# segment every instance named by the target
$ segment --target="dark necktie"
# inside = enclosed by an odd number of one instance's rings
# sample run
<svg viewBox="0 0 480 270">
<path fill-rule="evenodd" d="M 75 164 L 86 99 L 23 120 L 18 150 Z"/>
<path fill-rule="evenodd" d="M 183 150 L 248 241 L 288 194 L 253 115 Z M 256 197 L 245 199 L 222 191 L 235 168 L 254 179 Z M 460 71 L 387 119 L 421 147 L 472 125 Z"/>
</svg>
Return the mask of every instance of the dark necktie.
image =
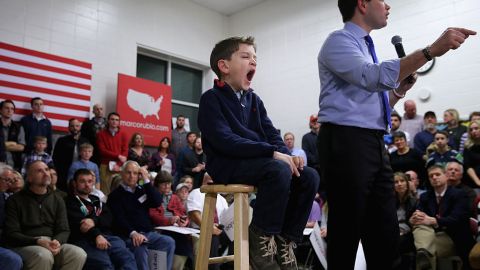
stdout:
<svg viewBox="0 0 480 270">
<path fill-rule="evenodd" d="M 379 92 L 382 98 L 384 111 L 384 117 L 385 123 L 390 129 L 391 127 L 391 110 L 388 99 L 387 92 L 385 91 L 381 91 L 383 92 Z M 364 37 L 367 44 L 370 53 L 374 62 L 374 63 L 378 63 L 378 60 L 375 51 L 374 44 L 372 38 L 368 35 Z"/>
</svg>

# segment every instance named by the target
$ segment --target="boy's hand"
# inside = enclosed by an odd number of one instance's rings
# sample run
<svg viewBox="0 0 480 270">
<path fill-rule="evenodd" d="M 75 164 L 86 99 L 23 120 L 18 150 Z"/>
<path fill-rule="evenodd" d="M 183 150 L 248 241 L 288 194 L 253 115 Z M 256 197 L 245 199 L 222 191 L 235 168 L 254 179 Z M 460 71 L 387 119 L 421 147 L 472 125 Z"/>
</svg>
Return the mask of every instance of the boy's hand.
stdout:
<svg viewBox="0 0 480 270">
<path fill-rule="evenodd" d="M 300 176 L 300 173 L 299 173 L 295 163 L 294 162 L 292 156 L 287 155 L 279 152 L 278 151 L 274 151 L 273 157 L 274 159 L 283 161 L 287 163 L 290 167 L 292 174 L 293 174 L 298 177 Z"/>
<path fill-rule="evenodd" d="M 300 169 L 298 170 L 303 170 L 304 164 L 305 166 L 304 162 L 303 158 L 302 158 L 298 156 L 292 156 L 292 158 L 295 164 L 296 168 Z"/>
</svg>

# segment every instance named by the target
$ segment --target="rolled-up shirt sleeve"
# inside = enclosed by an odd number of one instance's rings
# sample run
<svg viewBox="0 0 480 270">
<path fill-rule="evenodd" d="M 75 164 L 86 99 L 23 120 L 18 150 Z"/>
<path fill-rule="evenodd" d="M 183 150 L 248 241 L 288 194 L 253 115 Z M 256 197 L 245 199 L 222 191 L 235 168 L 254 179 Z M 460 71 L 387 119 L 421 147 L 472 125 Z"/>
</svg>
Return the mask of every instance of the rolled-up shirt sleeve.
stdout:
<svg viewBox="0 0 480 270">
<path fill-rule="evenodd" d="M 400 59 L 395 59 L 384 61 L 378 64 L 374 63 L 369 54 L 368 48 L 362 39 L 358 39 L 350 33 L 346 32 L 336 32 L 329 36 L 322 49 L 320 57 L 327 68 L 348 83 L 372 92 L 388 91 L 397 88 L 399 84 L 397 82 L 400 70 Z"/>
</svg>

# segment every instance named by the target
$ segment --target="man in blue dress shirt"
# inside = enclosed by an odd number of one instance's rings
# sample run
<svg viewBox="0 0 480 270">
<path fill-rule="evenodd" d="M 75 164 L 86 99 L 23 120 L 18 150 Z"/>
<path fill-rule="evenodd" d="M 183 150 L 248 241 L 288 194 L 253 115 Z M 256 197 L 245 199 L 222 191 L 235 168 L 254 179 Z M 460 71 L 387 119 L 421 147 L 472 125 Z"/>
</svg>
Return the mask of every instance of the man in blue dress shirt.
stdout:
<svg viewBox="0 0 480 270">
<path fill-rule="evenodd" d="M 383 136 L 389 127 L 391 107 L 412 87 L 416 80 L 415 71 L 428 61 L 460 46 L 468 36 L 477 34 L 471 30 L 460 28 L 448 28 L 434 43 L 403 58 L 379 62 L 376 56 L 373 41 L 369 34 L 372 30 L 381 29 L 387 25 L 390 6 L 382 0 L 339 0 L 338 5 L 345 24 L 344 28 L 331 33 L 325 42 L 318 56 L 319 75 L 321 84 L 319 119 L 322 125 L 318 136 L 321 176 L 327 186 L 327 199 L 329 204 L 327 261 L 329 269 L 353 269 L 359 240 L 362 240 L 366 260 L 369 269 L 392 269 L 397 255 L 396 247 L 399 235 L 393 186 L 393 175 L 383 141 Z"/>
</svg>

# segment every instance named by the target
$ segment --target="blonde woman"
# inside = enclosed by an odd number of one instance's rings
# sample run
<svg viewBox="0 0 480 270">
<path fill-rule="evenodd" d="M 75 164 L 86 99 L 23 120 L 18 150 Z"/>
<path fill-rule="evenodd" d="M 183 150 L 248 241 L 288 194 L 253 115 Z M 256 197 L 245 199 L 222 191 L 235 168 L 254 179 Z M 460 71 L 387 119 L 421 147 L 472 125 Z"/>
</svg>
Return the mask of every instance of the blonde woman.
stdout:
<svg viewBox="0 0 480 270">
<path fill-rule="evenodd" d="M 462 136 L 466 131 L 467 129 L 464 125 L 460 125 L 459 118 L 459 114 L 457 110 L 455 109 L 447 109 L 444 113 L 444 121 L 446 125 L 447 123 L 447 128 L 446 130 L 453 144 L 454 145 L 451 145 L 453 149 L 458 150 L 460 145 L 460 141 Z"/>
<path fill-rule="evenodd" d="M 470 123 L 468 129 L 468 138 L 465 143 L 464 156 L 464 170 L 472 182 L 468 183 L 475 188 L 480 188 L 480 120 L 475 120 Z"/>
</svg>

